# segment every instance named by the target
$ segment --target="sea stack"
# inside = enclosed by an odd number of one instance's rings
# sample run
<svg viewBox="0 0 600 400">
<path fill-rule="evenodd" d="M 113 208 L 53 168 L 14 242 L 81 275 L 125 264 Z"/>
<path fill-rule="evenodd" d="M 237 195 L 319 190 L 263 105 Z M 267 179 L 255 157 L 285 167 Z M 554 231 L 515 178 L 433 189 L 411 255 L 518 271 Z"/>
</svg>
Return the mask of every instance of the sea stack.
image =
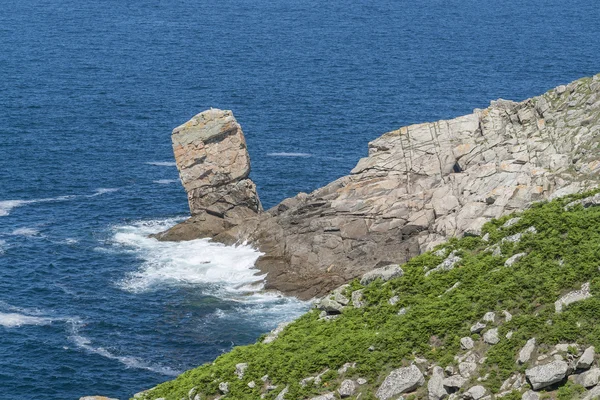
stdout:
<svg viewBox="0 0 600 400">
<path fill-rule="evenodd" d="M 256 216 L 262 209 L 255 185 L 248 177 L 250 172 L 250 161 L 244 135 L 232 112 L 228 110 L 210 109 L 195 116 L 187 122 L 175 128 L 172 133 L 172 141 L 175 158 L 181 181 L 186 192 L 192 218 L 168 231 L 158 235 L 161 240 L 186 240 L 202 237 L 212 237 L 243 222 Z"/>
</svg>

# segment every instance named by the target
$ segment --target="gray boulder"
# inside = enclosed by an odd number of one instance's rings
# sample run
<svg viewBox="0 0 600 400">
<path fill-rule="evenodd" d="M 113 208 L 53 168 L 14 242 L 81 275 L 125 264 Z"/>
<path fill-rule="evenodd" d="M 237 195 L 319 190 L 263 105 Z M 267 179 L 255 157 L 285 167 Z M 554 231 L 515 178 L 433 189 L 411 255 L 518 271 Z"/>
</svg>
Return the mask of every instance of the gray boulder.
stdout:
<svg viewBox="0 0 600 400">
<path fill-rule="evenodd" d="M 474 346 L 474 342 L 472 338 L 470 337 L 464 337 L 460 339 L 461 347 L 464 350 L 469 350 L 473 348 Z"/>
<path fill-rule="evenodd" d="M 239 380 L 243 379 L 245 372 L 248 367 L 248 364 L 246 363 L 239 363 L 235 365 L 236 369 L 235 373 Z"/>
<path fill-rule="evenodd" d="M 600 399 L 600 386 L 596 386 L 587 392 L 582 395 L 581 400 L 596 400 Z"/>
<path fill-rule="evenodd" d="M 335 394 L 330 392 L 331 393 L 327 393 L 314 397 L 313 397 L 309 400 L 335 400 Z"/>
<path fill-rule="evenodd" d="M 485 329 L 486 326 L 487 325 L 480 322 L 478 322 L 472 326 L 471 327 L 470 329 L 471 333 L 479 333 L 484 329 Z"/>
<path fill-rule="evenodd" d="M 286 386 L 278 395 L 275 400 L 283 400 L 285 399 L 285 395 L 288 393 L 289 389 L 290 388 Z"/>
<path fill-rule="evenodd" d="M 428 400 L 440 400 L 444 399 L 449 396 L 443 385 L 444 375 L 444 370 L 438 366 L 434 366 L 432 373 L 427 385 L 428 393 Z"/>
<path fill-rule="evenodd" d="M 495 312 L 487 312 L 482 319 L 484 322 L 493 323 L 495 322 L 496 315 Z"/>
<path fill-rule="evenodd" d="M 494 329 L 490 329 L 484 333 L 483 338 L 484 342 L 493 345 L 497 344 L 500 340 L 498 333 L 498 329 L 496 328 L 492 328 Z"/>
<path fill-rule="evenodd" d="M 372 270 L 364 274 L 361 278 L 360 283 L 363 285 L 367 285 L 372 282 L 379 278 L 385 281 L 403 276 L 404 272 L 400 266 L 396 264 L 391 264 L 386 266 Z"/>
<path fill-rule="evenodd" d="M 326 312 L 329 314 L 339 314 L 343 310 L 344 306 L 336 301 L 332 299 L 328 298 L 324 298 L 319 301 L 316 305 L 317 308 Z"/>
<path fill-rule="evenodd" d="M 448 391 L 453 392 L 458 390 L 464 386 L 464 384 L 469 380 L 460 375 L 453 375 L 449 377 L 448 377 L 443 380 L 443 385 Z"/>
<path fill-rule="evenodd" d="M 452 251 L 448 257 L 441 263 L 434 268 L 426 272 L 425 276 L 429 276 L 431 274 L 435 272 L 446 271 L 453 269 L 456 265 L 458 263 L 462 260 L 462 258 L 456 255 L 456 251 Z"/>
<path fill-rule="evenodd" d="M 463 398 L 469 400 L 478 400 L 482 399 L 485 395 L 486 393 L 486 388 L 480 385 L 476 386 L 472 387 L 466 391 L 463 395 Z"/>
<path fill-rule="evenodd" d="M 512 266 L 521 259 L 527 255 L 526 253 L 519 253 L 514 255 L 505 261 L 505 267 L 510 267 Z"/>
<path fill-rule="evenodd" d="M 591 367 L 594 361 L 595 357 L 595 350 L 594 346 L 591 346 L 587 348 L 579 359 L 576 364 L 576 368 L 579 369 L 587 369 Z"/>
<path fill-rule="evenodd" d="M 535 391 L 562 381 L 566 377 L 569 372 L 569 366 L 567 362 L 560 360 L 556 360 L 547 364 L 534 367 L 526 370 L 526 377 Z"/>
<path fill-rule="evenodd" d="M 354 381 L 349 379 L 345 379 L 341 384 L 339 390 L 338 388 L 338 392 L 341 398 L 344 398 L 352 396 L 355 393 L 356 389 L 356 385 Z"/>
<path fill-rule="evenodd" d="M 600 368 L 593 368 L 578 375 L 573 375 L 573 379 L 574 383 L 578 384 L 587 388 L 595 386 L 600 382 Z"/>
<path fill-rule="evenodd" d="M 361 308 L 366 304 L 363 300 L 363 289 L 353 291 L 351 296 L 352 304 L 355 308 Z"/>
<path fill-rule="evenodd" d="M 291 322 L 292 321 L 287 321 L 289 322 L 285 322 L 281 323 L 264 338 L 263 343 L 266 344 L 270 343 L 277 339 L 279 336 L 283 331 Z"/>
<path fill-rule="evenodd" d="M 527 363 L 530 359 L 535 349 L 536 344 L 536 340 L 537 339 L 533 338 L 528 340 L 522 349 L 520 350 L 517 361 L 518 364 L 523 364 Z"/>
<path fill-rule="evenodd" d="M 529 390 L 522 395 L 522 400 L 538 400 L 540 399 L 540 395 L 537 393 L 531 390 Z"/>
<path fill-rule="evenodd" d="M 412 364 L 411 366 L 397 369 L 392 371 L 386 378 L 377 391 L 375 396 L 380 400 L 388 400 L 400 394 L 412 391 L 421 386 L 425 383 L 425 379 L 419 368 Z"/>
<path fill-rule="evenodd" d="M 555 311 L 558 313 L 562 312 L 564 306 L 567 306 L 573 303 L 581 301 L 592 297 L 590 290 L 590 283 L 588 282 L 583 284 L 580 290 L 576 290 L 568 293 L 560 297 L 555 303 Z"/>
</svg>

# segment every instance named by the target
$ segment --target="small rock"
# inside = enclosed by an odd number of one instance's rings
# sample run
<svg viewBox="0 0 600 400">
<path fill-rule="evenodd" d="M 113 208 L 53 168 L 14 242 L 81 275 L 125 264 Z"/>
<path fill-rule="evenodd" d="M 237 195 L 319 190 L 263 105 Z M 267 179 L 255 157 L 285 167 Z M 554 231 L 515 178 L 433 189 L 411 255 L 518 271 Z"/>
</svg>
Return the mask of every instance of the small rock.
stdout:
<svg viewBox="0 0 600 400">
<path fill-rule="evenodd" d="M 484 315 L 483 320 L 485 322 L 494 323 L 496 316 L 497 315 L 493 312 L 488 312 Z"/>
<path fill-rule="evenodd" d="M 511 321 L 513 316 L 506 310 L 503 310 L 502 312 L 504 316 L 506 322 L 510 322 Z"/>
<path fill-rule="evenodd" d="M 264 375 L 261 379 L 261 381 L 266 382 L 269 378 L 269 376 L 268 375 Z"/>
<path fill-rule="evenodd" d="M 434 366 L 431 377 L 428 382 L 427 386 L 428 390 L 428 400 L 442 400 L 448 396 L 447 392 L 443 385 L 444 375 L 444 370 L 438 366 Z"/>
<path fill-rule="evenodd" d="M 341 375 L 345 373 L 346 373 L 349 368 L 356 368 L 356 363 L 346 363 L 336 371 L 339 373 L 337 374 Z"/>
<path fill-rule="evenodd" d="M 527 255 L 526 253 L 519 253 L 512 256 L 508 259 L 505 261 L 504 266 L 506 267 L 510 267 L 512 266 L 521 259 Z"/>
<path fill-rule="evenodd" d="M 409 311 L 410 307 L 405 307 L 401 308 L 398 312 L 397 315 L 404 315 Z"/>
<path fill-rule="evenodd" d="M 509 331 L 505 336 L 507 339 L 511 339 L 514 333 L 513 331 Z"/>
<path fill-rule="evenodd" d="M 366 304 L 363 300 L 363 291 L 361 288 L 360 290 L 353 291 L 351 296 L 352 304 L 355 308 L 361 308 Z"/>
<path fill-rule="evenodd" d="M 356 390 L 356 385 L 354 381 L 349 379 L 345 379 L 341 384 L 339 390 L 338 388 L 338 392 L 341 398 L 344 398 L 352 396 Z"/>
<path fill-rule="evenodd" d="M 273 330 L 267 335 L 263 341 L 264 345 L 272 342 L 278 338 L 279 334 L 281 334 L 283 331 L 291 322 L 284 322 L 282 323 L 281 323 Z"/>
<path fill-rule="evenodd" d="M 600 382 L 600 368 L 593 368 L 589 370 L 580 374 L 574 375 L 573 381 L 577 384 L 589 388 L 595 386 Z"/>
<path fill-rule="evenodd" d="M 448 391 L 452 392 L 456 391 L 462 387 L 468 380 L 468 379 L 463 377 L 460 375 L 453 375 L 449 377 L 448 377 L 443 380 L 443 385 Z"/>
<path fill-rule="evenodd" d="M 283 400 L 285 399 L 285 395 L 288 393 L 289 389 L 289 388 L 287 385 L 278 395 L 275 399 L 276 400 Z"/>
<path fill-rule="evenodd" d="M 360 283 L 365 286 L 379 278 L 383 281 L 387 281 L 391 279 L 400 277 L 404 275 L 404 272 L 400 266 L 396 264 L 392 264 L 390 265 L 375 269 L 364 274 L 361 278 Z"/>
<path fill-rule="evenodd" d="M 329 314 L 339 314 L 343 310 L 344 306 L 336 301 L 329 298 L 324 298 L 319 301 L 316 305 L 317 308 L 321 310 L 325 311 Z"/>
<path fill-rule="evenodd" d="M 530 359 L 534 350 L 535 350 L 536 340 L 537 339 L 533 338 L 528 340 L 522 349 L 520 350 L 519 355 L 517 360 L 518 364 L 523 364 L 527 363 Z"/>
<path fill-rule="evenodd" d="M 591 367 L 594 361 L 595 357 L 595 350 L 594 346 L 590 346 L 585 350 L 583 354 L 579 359 L 576 364 L 576 368 L 579 369 L 587 369 Z"/>
<path fill-rule="evenodd" d="M 249 382 L 247 385 L 248 387 L 253 389 L 254 388 L 256 387 L 256 383 L 253 381 Z"/>
<path fill-rule="evenodd" d="M 448 365 L 444 370 L 445 374 L 448 376 L 450 376 L 454 374 L 454 367 L 452 365 Z"/>
<path fill-rule="evenodd" d="M 444 271 L 448 271 L 454 268 L 456 264 L 460 262 L 462 258 L 456 255 L 456 251 L 452 251 L 448 257 L 441 263 L 434 268 L 430 270 L 425 273 L 425 276 L 429 276 L 431 273 L 435 272 Z"/>
<path fill-rule="evenodd" d="M 540 398 L 539 394 L 531 390 L 529 390 L 522 395 L 522 400 L 539 400 Z"/>
<path fill-rule="evenodd" d="M 387 400 L 405 392 L 409 392 L 423 385 L 426 380 L 420 370 L 414 365 L 411 366 L 394 370 L 388 375 L 376 393 L 376 397 L 380 400 Z"/>
<path fill-rule="evenodd" d="M 555 303 L 555 310 L 557 313 L 561 313 L 564 307 L 576 302 L 584 300 L 593 296 L 590 292 L 590 283 L 586 281 L 582 286 L 580 290 L 573 291 L 566 294 L 559 298 Z"/>
<path fill-rule="evenodd" d="M 470 378 L 477 368 L 477 364 L 473 362 L 461 362 L 458 367 L 459 369 L 460 375 L 466 378 Z"/>
<path fill-rule="evenodd" d="M 538 390 L 540 389 L 561 381 L 566 377 L 569 370 L 569 365 L 564 361 L 556 360 L 551 363 L 534 367 L 526 370 L 526 375 L 529 382 L 534 390 Z"/>
<path fill-rule="evenodd" d="M 190 399 L 194 399 L 194 398 L 197 393 L 197 387 L 193 387 L 193 388 L 189 390 L 188 394 L 188 398 Z"/>
<path fill-rule="evenodd" d="M 518 223 L 521 219 L 520 217 L 517 217 L 510 219 L 503 224 L 502 227 L 503 228 L 507 228 L 512 226 Z"/>
<path fill-rule="evenodd" d="M 474 342 L 472 338 L 468 337 L 464 337 L 460 339 L 461 347 L 464 350 L 469 350 L 473 348 L 474 346 Z"/>
<path fill-rule="evenodd" d="M 388 300 L 388 303 L 393 306 L 393 305 L 397 304 L 399 300 L 399 296 L 394 296 Z"/>
<path fill-rule="evenodd" d="M 493 345 L 497 344 L 500 340 L 499 336 L 498 335 L 498 330 L 496 327 L 485 332 L 483 336 L 483 340 L 487 343 Z"/>
<path fill-rule="evenodd" d="M 471 333 L 479 333 L 484 329 L 485 329 L 486 326 L 487 325 L 480 322 L 475 323 L 470 329 Z"/>
<path fill-rule="evenodd" d="M 242 380 L 246 369 L 248 368 L 248 364 L 246 363 L 239 363 L 235 365 L 236 369 L 235 373 L 238 378 L 238 379 Z"/>
<path fill-rule="evenodd" d="M 358 378 L 357 380 L 357 384 L 359 385 L 363 385 L 367 383 L 367 380 L 364 378 Z"/>
<path fill-rule="evenodd" d="M 463 394 L 463 398 L 465 399 L 472 400 L 479 400 L 483 398 L 485 396 L 486 390 L 483 386 L 479 385 L 472 387 Z"/>
<path fill-rule="evenodd" d="M 224 394 L 227 394 L 229 391 L 229 383 L 227 382 L 220 382 L 218 388 L 219 386 L 219 390 Z"/>
</svg>

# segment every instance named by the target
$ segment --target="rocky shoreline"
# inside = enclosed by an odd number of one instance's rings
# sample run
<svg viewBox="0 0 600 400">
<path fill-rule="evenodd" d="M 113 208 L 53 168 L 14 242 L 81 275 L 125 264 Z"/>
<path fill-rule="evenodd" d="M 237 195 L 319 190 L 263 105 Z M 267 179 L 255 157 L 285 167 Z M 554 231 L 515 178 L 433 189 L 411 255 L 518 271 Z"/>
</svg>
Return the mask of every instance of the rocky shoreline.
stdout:
<svg viewBox="0 0 600 400">
<path fill-rule="evenodd" d="M 600 74 L 555 88 L 540 96 L 518 102 L 504 100 L 492 101 L 490 107 L 454 119 L 408 126 L 385 134 L 369 144 L 369 156 L 360 160 L 351 173 L 309 194 L 301 193 L 284 201 L 267 211 L 263 211 L 254 183 L 249 179 L 250 163 L 242 130 L 230 111 L 212 109 L 199 114 L 173 131 L 172 137 L 175 157 L 182 181 L 188 195 L 192 218 L 156 236 L 160 240 L 178 241 L 206 237 L 227 244 L 248 242 L 264 253 L 255 264 L 258 269 L 267 274 L 265 287 L 304 299 L 323 296 L 332 290 L 372 269 L 391 264 L 401 264 L 451 237 L 479 234 L 485 222 L 527 207 L 534 202 L 583 191 L 597 185 L 600 159 L 597 149 L 600 113 Z"/>
</svg>

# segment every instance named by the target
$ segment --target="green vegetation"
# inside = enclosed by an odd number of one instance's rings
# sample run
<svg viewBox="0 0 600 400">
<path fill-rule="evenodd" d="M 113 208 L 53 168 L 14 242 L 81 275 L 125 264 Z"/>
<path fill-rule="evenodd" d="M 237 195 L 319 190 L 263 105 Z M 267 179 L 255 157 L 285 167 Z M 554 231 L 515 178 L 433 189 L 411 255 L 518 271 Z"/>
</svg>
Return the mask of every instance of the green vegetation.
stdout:
<svg viewBox="0 0 600 400">
<path fill-rule="evenodd" d="M 488 379 L 480 383 L 493 393 L 498 392 L 503 381 L 513 373 L 527 367 L 516 365 L 516 355 L 528 339 L 535 337 L 542 353 L 558 342 L 600 346 L 600 285 L 600 207 L 583 208 L 579 205 L 565 211 L 564 206 L 574 200 L 592 195 L 598 191 L 536 204 L 521 214 L 519 222 L 507 228 L 501 227 L 511 216 L 492 221 L 484 226 L 483 233 L 489 236 L 488 242 L 479 237 L 453 239 L 434 250 L 414 258 L 402 266 L 405 276 L 386 282 L 376 281 L 363 289 L 367 305 L 362 308 L 346 307 L 338 318 L 330 321 L 319 320 L 319 310 L 312 310 L 288 326 L 275 342 L 237 347 L 208 364 L 186 372 L 174 380 L 162 384 L 146 394 L 146 398 L 185 399 L 193 386 L 211 399 L 219 393 L 219 382 L 229 382 L 228 399 L 259 399 L 264 392 L 267 399 L 274 399 L 285 386 L 290 387 L 286 399 L 300 399 L 337 389 L 342 379 L 336 370 L 346 363 L 356 362 L 356 368 L 350 368 L 342 378 L 366 378 L 367 384 L 360 386 L 353 399 L 361 392 L 361 400 L 374 399 L 374 393 L 391 369 L 407 365 L 418 356 L 443 367 L 458 365 L 454 355 L 465 353 L 460 347 L 460 337 L 470 336 L 478 340 L 480 335 L 472 335 L 469 328 L 491 310 L 501 317 L 503 309 L 509 311 L 514 318 L 499 325 L 500 342 L 494 346 L 486 345 L 486 359 L 477 376 L 489 375 Z M 590 282 L 593 297 L 566 307 L 561 314 L 555 313 L 554 302 L 564 293 L 580 288 L 583 282 Z M 463 259 L 451 270 L 425 275 L 426 270 L 437 266 L 453 249 Z M 557 393 L 559 399 L 573 398 L 582 388 L 564 384 Z M 303 387 L 299 382 L 304 378 L 316 375 L 329 368 L 318 385 L 310 384 Z M 534 226 L 538 233 L 524 233 L 520 241 L 513 243 L 501 239 Z M 249 363 L 243 379 L 234 375 L 237 363 Z M 517 253 L 527 254 L 511 267 L 503 265 L 508 258 Z M 261 377 L 266 376 L 277 389 L 266 392 Z M 488 248 L 498 243 L 503 254 L 495 257 Z M 355 279 L 345 294 L 364 287 Z M 391 306 L 388 301 L 393 296 L 399 296 L 399 302 Z M 516 391 L 505 399 L 521 398 Z M 407 308 L 406 314 L 398 315 L 398 310 Z M 257 384 L 253 389 L 247 385 L 252 380 Z M 505 337 L 509 331 L 514 332 L 509 340 Z M 416 396 L 422 399 L 423 389 Z"/>
</svg>

